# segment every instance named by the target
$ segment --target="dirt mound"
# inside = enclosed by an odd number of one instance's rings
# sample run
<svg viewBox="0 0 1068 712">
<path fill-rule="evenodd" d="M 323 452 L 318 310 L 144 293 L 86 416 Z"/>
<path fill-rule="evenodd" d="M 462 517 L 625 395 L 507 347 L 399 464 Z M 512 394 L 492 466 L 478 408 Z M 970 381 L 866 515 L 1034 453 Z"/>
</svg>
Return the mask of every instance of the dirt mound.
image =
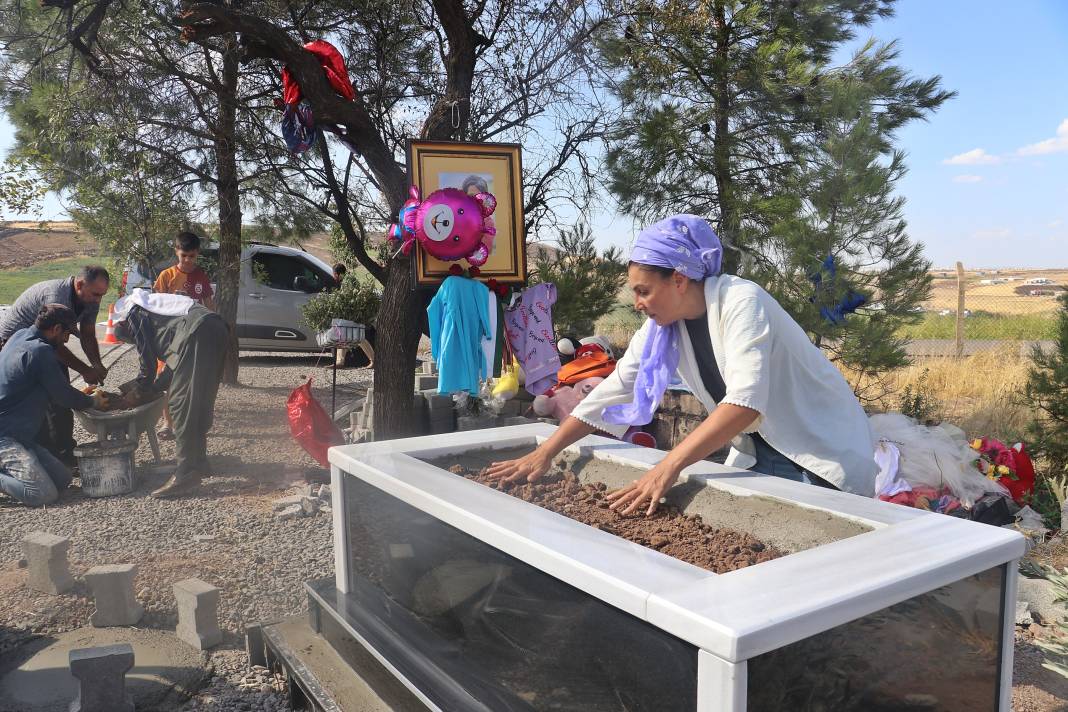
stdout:
<svg viewBox="0 0 1068 712">
<path fill-rule="evenodd" d="M 783 553 L 746 533 L 725 529 L 716 529 L 703 523 L 699 515 L 684 515 L 674 507 L 662 506 L 652 517 L 641 514 L 624 516 L 609 508 L 607 486 L 601 482 L 583 485 L 571 471 L 548 474 L 535 483 L 509 484 L 488 477 L 481 471 L 468 470 L 455 464 L 449 471 L 502 491 L 585 524 L 714 572 L 723 573 L 781 557 Z"/>
</svg>

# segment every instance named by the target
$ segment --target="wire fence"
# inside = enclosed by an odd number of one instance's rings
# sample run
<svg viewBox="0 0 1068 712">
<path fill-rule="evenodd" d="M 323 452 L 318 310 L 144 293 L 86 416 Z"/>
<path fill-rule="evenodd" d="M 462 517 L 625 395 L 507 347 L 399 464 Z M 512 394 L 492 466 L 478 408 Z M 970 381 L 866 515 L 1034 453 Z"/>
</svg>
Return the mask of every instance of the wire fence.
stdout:
<svg viewBox="0 0 1068 712">
<path fill-rule="evenodd" d="M 955 269 L 933 271 L 933 294 L 922 306 L 922 320 L 917 324 L 906 327 L 903 332 L 910 340 L 910 354 L 918 357 L 941 356 L 965 357 L 987 352 L 1027 355 L 1035 343 L 1044 346 L 1056 338 L 1058 298 L 1068 280 L 1068 270 L 967 270 L 960 262 Z"/>
</svg>

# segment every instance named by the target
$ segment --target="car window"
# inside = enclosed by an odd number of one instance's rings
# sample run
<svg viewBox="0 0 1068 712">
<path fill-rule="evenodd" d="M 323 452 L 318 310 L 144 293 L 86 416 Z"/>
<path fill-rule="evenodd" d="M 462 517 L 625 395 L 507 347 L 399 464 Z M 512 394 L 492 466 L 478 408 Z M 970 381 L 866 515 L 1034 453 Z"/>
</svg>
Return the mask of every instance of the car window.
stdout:
<svg viewBox="0 0 1068 712">
<path fill-rule="evenodd" d="M 275 289 L 295 291 L 320 292 L 327 283 L 326 276 L 322 274 L 309 263 L 298 258 L 277 254 L 260 252 L 254 255 L 251 263 L 253 275 L 258 282 Z M 308 286 L 306 290 L 297 289 L 295 285 L 298 278 L 303 278 Z"/>
</svg>

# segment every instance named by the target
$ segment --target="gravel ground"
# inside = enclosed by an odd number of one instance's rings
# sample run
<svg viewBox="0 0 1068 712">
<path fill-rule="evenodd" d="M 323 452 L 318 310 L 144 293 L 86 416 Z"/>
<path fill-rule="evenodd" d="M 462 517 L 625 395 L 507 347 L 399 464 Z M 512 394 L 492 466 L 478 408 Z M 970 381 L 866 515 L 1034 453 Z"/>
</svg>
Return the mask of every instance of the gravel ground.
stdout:
<svg viewBox="0 0 1068 712">
<path fill-rule="evenodd" d="M 284 403 L 290 391 L 312 375 L 315 396 L 329 409 L 331 371 L 313 356 L 276 354 L 244 354 L 240 362 L 242 387 L 222 387 L 217 401 L 215 424 L 208 443 L 213 472 L 196 495 L 173 500 L 154 500 L 147 495 L 172 472 L 166 467 L 145 478 L 133 495 L 98 499 L 84 497 L 76 483 L 55 505 L 30 509 L 0 495 L 0 657 L 34 636 L 73 629 L 86 625 L 94 606 L 83 583 L 61 597 L 33 593 L 25 587 L 26 573 L 19 565 L 22 536 L 37 529 L 71 538 L 70 567 L 76 577 L 98 564 L 135 563 L 139 566 L 135 586 L 146 613 L 139 626 L 173 630 L 178 618 L 171 585 L 184 578 L 198 577 L 221 588 L 219 619 L 227 637 L 209 658 L 215 674 L 208 687 L 186 706 L 196 710 L 288 710 L 262 670 L 250 678 L 243 649 L 244 625 L 274 620 L 306 611 L 303 581 L 333 575 L 331 518 L 326 514 L 280 522 L 272 514 L 271 501 L 299 490 L 304 483 L 326 482 L 329 474 L 302 451 L 289 435 Z M 122 345 L 103 359 L 106 365 L 122 353 L 107 379 L 111 388 L 136 375 L 136 356 Z M 363 392 L 372 379 L 369 369 L 339 371 L 338 404 Z M 144 437 L 136 456 L 139 464 L 151 464 L 151 453 Z M 163 458 L 173 466 L 173 443 L 161 443 Z M 80 443 L 89 439 L 89 435 L 77 427 L 75 437 Z"/>
</svg>

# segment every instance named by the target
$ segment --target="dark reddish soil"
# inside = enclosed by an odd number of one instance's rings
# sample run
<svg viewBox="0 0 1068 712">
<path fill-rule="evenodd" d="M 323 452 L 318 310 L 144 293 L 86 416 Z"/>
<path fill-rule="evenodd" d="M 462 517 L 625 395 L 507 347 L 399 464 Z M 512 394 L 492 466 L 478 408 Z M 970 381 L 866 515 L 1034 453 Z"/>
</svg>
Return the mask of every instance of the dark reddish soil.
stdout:
<svg viewBox="0 0 1068 712">
<path fill-rule="evenodd" d="M 607 499 L 608 489 L 604 483 L 582 484 L 572 472 L 551 472 L 535 483 L 509 484 L 490 478 L 480 471 L 469 470 L 460 465 L 449 467 L 450 472 L 509 493 L 519 498 L 593 527 L 716 573 L 724 573 L 783 556 L 783 552 L 767 545 L 746 533 L 724 529 L 716 529 L 703 523 L 699 515 L 685 515 L 671 505 L 662 505 L 653 515 L 635 514 L 624 516 L 610 509 Z"/>
</svg>

